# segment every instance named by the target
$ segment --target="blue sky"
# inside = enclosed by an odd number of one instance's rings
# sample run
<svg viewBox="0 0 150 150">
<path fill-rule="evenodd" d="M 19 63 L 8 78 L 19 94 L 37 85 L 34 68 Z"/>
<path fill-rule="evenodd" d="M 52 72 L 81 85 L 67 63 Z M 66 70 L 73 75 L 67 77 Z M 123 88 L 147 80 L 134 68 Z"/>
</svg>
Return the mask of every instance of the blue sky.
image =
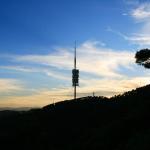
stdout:
<svg viewBox="0 0 150 150">
<path fill-rule="evenodd" d="M 124 33 L 129 33 L 134 29 L 126 28 L 124 27 L 133 25 L 130 18 L 121 15 L 127 11 L 128 11 L 128 7 L 124 3 L 119 0 L 83 0 L 79 1 L 71 0 L 64 0 L 60 1 L 54 0 L 28 0 L 24 1 L 14 0 L 12 1 L 8 0 L 5 1 L 1 1 L 0 18 L 1 18 L 0 27 L 0 39 L 1 51 L 5 53 L 7 52 L 10 53 L 47 53 L 47 49 L 49 50 L 52 46 L 59 45 L 65 46 L 68 45 L 72 45 L 73 41 L 76 39 L 81 43 L 89 39 L 103 40 L 105 42 L 109 41 L 109 45 L 115 48 L 122 48 L 124 47 L 120 44 L 129 45 L 117 38 L 113 38 L 116 37 L 105 30 L 110 26 L 114 29 L 120 30 Z M 116 42 L 119 40 L 121 43 L 115 46 L 114 42 Z"/>
<path fill-rule="evenodd" d="M 146 48 L 150 46 L 149 30 L 150 24 L 150 2 L 145 0 L 60 0 L 5 0 L 1 0 L 0 3 L 0 86 L 0 107 L 38 107 L 43 106 L 52 102 L 72 98 L 71 70 L 73 66 L 73 53 L 74 41 L 77 40 L 78 67 L 80 70 L 80 86 L 78 89 L 78 96 L 83 96 L 90 95 L 94 90 L 97 95 L 111 96 L 149 83 L 149 71 L 135 64 L 134 55 L 136 51 L 142 48 Z"/>
</svg>

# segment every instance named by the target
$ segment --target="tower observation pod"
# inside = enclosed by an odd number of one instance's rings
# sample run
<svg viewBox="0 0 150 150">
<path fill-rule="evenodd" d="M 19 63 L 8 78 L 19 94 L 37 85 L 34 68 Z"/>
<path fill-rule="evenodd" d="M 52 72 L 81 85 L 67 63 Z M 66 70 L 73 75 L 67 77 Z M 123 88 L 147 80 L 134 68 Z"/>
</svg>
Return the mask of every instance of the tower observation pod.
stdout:
<svg viewBox="0 0 150 150">
<path fill-rule="evenodd" d="M 76 87 L 79 86 L 79 69 L 76 69 L 76 41 L 75 43 L 74 56 L 74 69 L 72 71 L 72 85 L 74 88 L 74 98 L 76 101 Z"/>
</svg>

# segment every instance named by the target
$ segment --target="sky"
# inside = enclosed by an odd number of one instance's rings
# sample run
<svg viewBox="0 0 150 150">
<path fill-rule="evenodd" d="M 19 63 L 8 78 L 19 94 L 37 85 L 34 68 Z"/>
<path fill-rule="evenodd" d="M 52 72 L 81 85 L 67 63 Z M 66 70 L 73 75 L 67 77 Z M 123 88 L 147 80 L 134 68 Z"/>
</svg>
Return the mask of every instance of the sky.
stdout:
<svg viewBox="0 0 150 150">
<path fill-rule="evenodd" d="M 90 96 L 94 91 L 96 96 L 105 96 L 109 97 L 115 95 L 131 90 L 144 85 L 149 84 L 150 78 L 150 71 L 136 64 L 134 56 L 137 51 L 144 48 L 149 48 L 150 44 L 150 0 L 62 0 L 0 0 L 0 108 L 4 108 L 9 107 L 13 108 L 24 107 L 42 107 L 45 105 L 59 101 L 73 99 L 72 75 L 73 63 L 74 41 L 77 40 L 77 67 L 80 71 L 80 85 L 77 89 L 77 97 Z"/>
</svg>

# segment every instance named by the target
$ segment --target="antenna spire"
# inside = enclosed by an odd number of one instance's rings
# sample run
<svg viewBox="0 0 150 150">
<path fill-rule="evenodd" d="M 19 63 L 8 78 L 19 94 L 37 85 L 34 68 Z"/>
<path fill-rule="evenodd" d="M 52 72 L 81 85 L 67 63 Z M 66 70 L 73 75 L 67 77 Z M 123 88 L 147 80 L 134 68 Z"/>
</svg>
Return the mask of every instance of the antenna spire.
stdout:
<svg viewBox="0 0 150 150">
<path fill-rule="evenodd" d="M 74 54 L 74 69 L 76 69 L 76 41 L 75 41 Z"/>
</svg>

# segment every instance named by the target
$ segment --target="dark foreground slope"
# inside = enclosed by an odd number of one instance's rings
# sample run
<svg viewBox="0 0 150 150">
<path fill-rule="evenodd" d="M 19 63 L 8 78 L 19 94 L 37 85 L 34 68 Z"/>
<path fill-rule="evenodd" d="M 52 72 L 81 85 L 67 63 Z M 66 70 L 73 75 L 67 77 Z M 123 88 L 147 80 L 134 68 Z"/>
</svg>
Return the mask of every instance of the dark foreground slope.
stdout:
<svg viewBox="0 0 150 150">
<path fill-rule="evenodd" d="M 20 112 L 4 111 L 0 113 L 0 149 L 19 149 L 23 150 L 27 149 L 38 150 L 108 150 L 145 150 L 150 149 L 150 87 L 149 85 L 129 92 L 127 92 L 122 95 L 116 96 L 109 99 L 102 97 L 87 97 L 69 101 L 60 102 L 55 105 L 48 105 L 41 109 L 32 110 L 25 112 Z"/>
</svg>

